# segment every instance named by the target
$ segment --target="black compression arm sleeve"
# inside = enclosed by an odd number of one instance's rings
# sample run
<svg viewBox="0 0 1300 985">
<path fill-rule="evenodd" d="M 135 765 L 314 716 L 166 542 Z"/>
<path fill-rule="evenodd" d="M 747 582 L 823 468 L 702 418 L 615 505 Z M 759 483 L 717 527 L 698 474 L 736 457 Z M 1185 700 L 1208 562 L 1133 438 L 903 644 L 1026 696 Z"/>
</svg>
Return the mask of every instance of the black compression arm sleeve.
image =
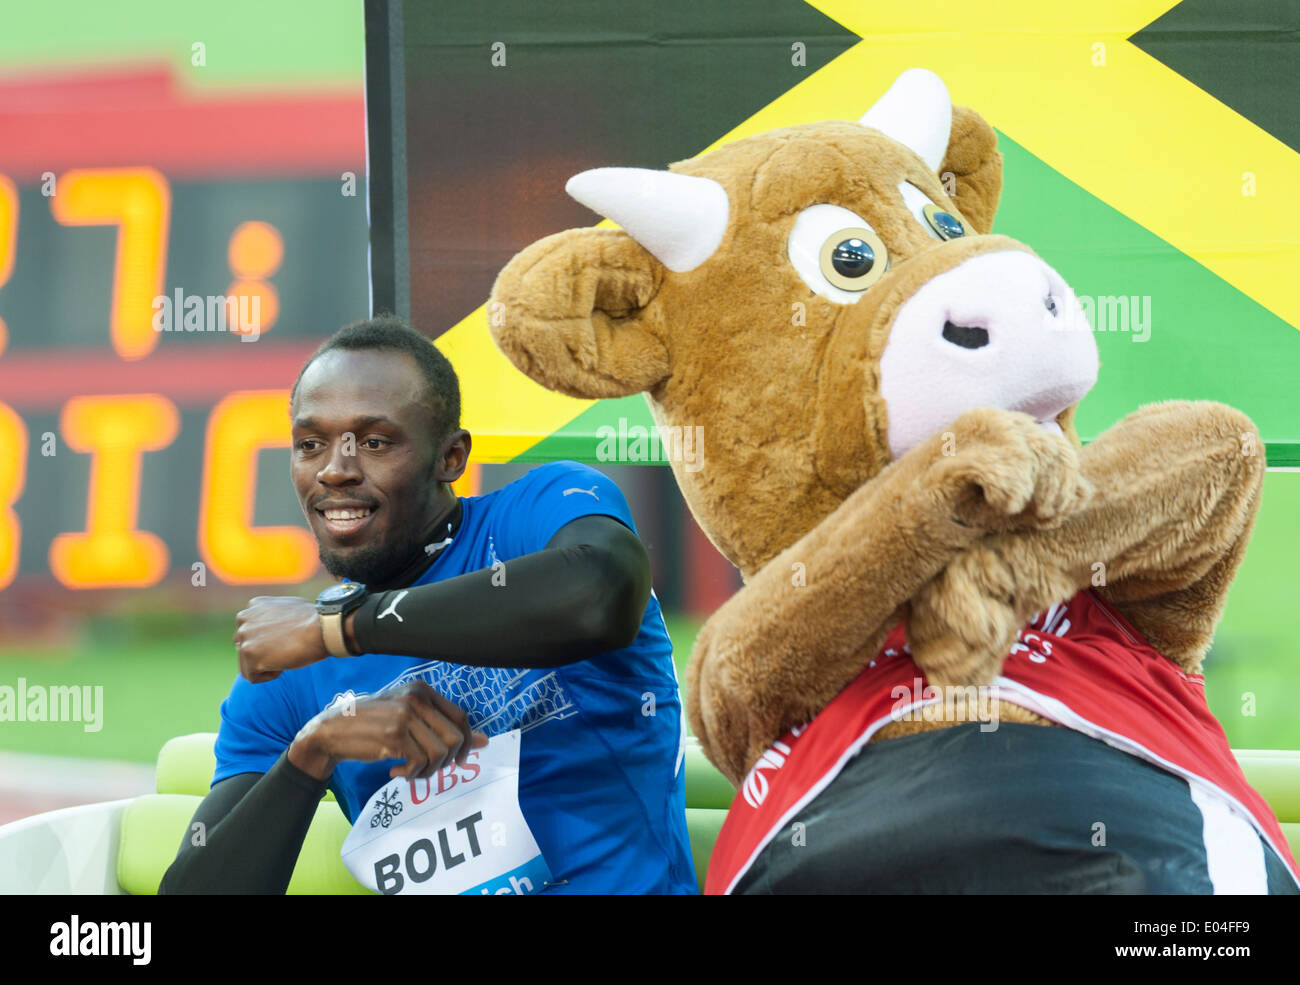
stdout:
<svg viewBox="0 0 1300 985">
<path fill-rule="evenodd" d="M 182 841 L 180 851 L 161 881 L 158 894 L 203 893 L 285 893 L 304 839 L 328 784 L 298 769 L 287 759 L 287 751 L 266 774 L 239 774 L 216 784 L 198 807 Z"/>
<path fill-rule="evenodd" d="M 543 551 L 517 558 L 498 566 L 415 588 L 378 593 L 356 609 L 352 631 L 361 652 L 402 655 L 491 667 L 553 667 L 585 659 L 629 645 L 636 637 L 649 598 L 650 574 L 646 550 L 634 533 L 613 518 L 595 515 L 579 518 L 559 531 Z"/>
</svg>

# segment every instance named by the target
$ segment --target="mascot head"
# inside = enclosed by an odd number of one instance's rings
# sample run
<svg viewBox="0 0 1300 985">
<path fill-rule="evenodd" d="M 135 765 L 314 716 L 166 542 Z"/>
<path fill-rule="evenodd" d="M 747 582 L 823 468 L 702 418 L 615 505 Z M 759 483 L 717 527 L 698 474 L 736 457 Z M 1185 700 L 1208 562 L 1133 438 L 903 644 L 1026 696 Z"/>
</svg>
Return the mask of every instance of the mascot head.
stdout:
<svg viewBox="0 0 1300 985">
<path fill-rule="evenodd" d="M 1002 164 L 993 129 L 974 111 L 951 105 L 944 83 L 927 70 L 911 69 L 857 121 L 814 122 L 745 138 L 662 171 L 607 167 L 577 174 L 567 185 L 569 195 L 623 227 L 619 230 L 588 228 L 559 233 L 527 247 L 502 270 L 493 289 L 495 341 L 519 369 L 545 387 L 588 399 L 645 393 L 660 428 L 703 428 L 703 463 L 672 462 L 678 481 L 697 520 L 723 554 L 749 576 L 818 523 L 856 488 L 971 407 L 992 407 L 1024 412 L 1075 441 L 1073 410 L 1097 379 L 1098 352 L 1081 307 L 1064 279 L 1025 245 L 991 231 L 1000 193 Z"/>
</svg>

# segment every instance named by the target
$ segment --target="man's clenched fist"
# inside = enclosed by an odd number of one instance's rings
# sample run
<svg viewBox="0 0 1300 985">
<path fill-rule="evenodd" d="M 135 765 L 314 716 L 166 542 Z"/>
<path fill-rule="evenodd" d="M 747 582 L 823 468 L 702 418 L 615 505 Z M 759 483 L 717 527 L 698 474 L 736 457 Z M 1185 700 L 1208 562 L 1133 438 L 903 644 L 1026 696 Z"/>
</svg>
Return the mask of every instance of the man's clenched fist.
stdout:
<svg viewBox="0 0 1300 985">
<path fill-rule="evenodd" d="M 314 602 L 295 597 L 259 597 L 252 598 L 249 607 L 237 613 L 234 640 L 238 653 L 241 676 L 253 683 L 260 683 L 274 679 L 283 671 L 305 666 L 330 656 L 325 644 Z"/>
<path fill-rule="evenodd" d="M 367 762 L 401 758 L 402 764 L 390 768 L 390 777 L 425 778 L 454 761 L 464 767 L 470 751 L 488 745 L 487 735 L 471 730 L 466 712 L 419 679 L 399 687 L 357 699 L 352 705 L 332 707 L 316 716 L 302 728 L 289 748 L 289 759 L 296 767 L 319 779 L 327 779 L 340 761 L 351 760 Z"/>
</svg>

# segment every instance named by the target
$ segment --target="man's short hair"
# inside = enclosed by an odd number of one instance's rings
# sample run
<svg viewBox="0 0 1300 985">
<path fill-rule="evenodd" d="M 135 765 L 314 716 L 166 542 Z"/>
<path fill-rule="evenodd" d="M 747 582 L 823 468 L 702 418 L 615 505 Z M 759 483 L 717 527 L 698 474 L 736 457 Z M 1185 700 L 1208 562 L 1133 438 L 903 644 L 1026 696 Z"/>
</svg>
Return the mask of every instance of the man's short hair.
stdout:
<svg viewBox="0 0 1300 985">
<path fill-rule="evenodd" d="M 334 350 L 387 350 L 407 353 L 414 359 L 426 381 L 426 399 L 433 412 L 430 429 L 436 449 L 447 436 L 460 427 L 460 391 L 458 378 L 450 362 L 426 337 L 406 324 L 404 320 L 395 314 L 382 313 L 373 318 L 356 322 L 343 327 L 318 347 L 302 368 L 292 388 L 290 402 L 294 400 L 303 375 L 311 364 L 324 354 Z"/>
</svg>

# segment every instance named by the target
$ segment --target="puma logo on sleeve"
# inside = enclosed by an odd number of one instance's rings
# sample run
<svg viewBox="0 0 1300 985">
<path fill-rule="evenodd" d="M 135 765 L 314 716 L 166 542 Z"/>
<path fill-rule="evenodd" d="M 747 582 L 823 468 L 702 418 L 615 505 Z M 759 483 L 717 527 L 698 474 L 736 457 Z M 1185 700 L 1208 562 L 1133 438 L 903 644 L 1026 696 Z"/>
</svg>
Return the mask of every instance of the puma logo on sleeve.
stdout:
<svg viewBox="0 0 1300 985">
<path fill-rule="evenodd" d="M 397 614 L 396 608 L 398 604 L 409 593 L 404 589 L 394 597 L 388 607 L 376 617 L 376 621 L 385 617 L 391 614 L 396 617 L 399 622 L 405 622 L 398 612 Z"/>
</svg>

